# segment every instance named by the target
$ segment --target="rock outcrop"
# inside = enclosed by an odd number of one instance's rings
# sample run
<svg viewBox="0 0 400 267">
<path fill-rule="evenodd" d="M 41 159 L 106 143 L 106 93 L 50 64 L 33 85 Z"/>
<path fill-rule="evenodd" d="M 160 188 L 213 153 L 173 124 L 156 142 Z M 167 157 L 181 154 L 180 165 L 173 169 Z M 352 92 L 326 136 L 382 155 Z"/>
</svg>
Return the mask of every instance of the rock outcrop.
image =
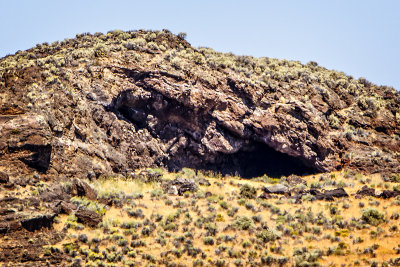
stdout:
<svg viewBox="0 0 400 267">
<path fill-rule="evenodd" d="M 37 171 L 48 177 L 90 177 L 119 173 L 125 175 L 137 168 L 163 166 L 175 170 L 185 167 L 210 170 L 252 177 L 266 174 L 274 176 L 330 171 L 346 167 L 368 172 L 400 172 L 400 94 L 390 87 L 376 86 L 363 79 L 356 80 L 342 73 L 326 70 L 313 62 L 303 65 L 298 62 L 265 58 L 240 57 L 216 52 L 210 49 L 195 49 L 182 39 L 166 31 L 156 32 L 135 31 L 122 35 L 111 33 L 100 36 L 88 35 L 50 45 L 45 44 L 0 60 L 0 169 L 12 177 Z M 138 38 L 148 40 L 138 46 L 129 45 Z"/>
<path fill-rule="evenodd" d="M 100 215 L 93 211 L 83 209 L 79 209 L 76 213 L 75 211 L 75 215 L 78 219 L 78 222 L 91 227 L 95 227 L 100 223 L 102 222 L 102 218 Z"/>
<path fill-rule="evenodd" d="M 177 178 L 170 181 L 163 183 L 162 187 L 163 187 L 164 192 L 171 195 L 183 195 L 185 192 L 190 191 L 188 192 L 193 192 L 197 191 L 198 187 L 194 181 L 195 180 L 183 178 Z"/>
<path fill-rule="evenodd" d="M 276 184 L 271 186 L 265 187 L 263 189 L 264 192 L 270 194 L 270 193 L 279 194 L 284 194 L 289 192 L 289 188 L 287 186 L 280 184 Z"/>
</svg>

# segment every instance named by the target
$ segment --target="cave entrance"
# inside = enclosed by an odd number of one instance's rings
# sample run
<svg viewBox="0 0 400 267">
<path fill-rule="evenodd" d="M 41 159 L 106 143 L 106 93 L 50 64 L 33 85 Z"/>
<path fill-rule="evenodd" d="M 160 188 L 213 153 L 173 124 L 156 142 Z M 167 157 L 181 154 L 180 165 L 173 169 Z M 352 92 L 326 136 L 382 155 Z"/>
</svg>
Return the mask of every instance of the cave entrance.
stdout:
<svg viewBox="0 0 400 267">
<path fill-rule="evenodd" d="M 284 176 L 288 176 L 292 174 L 303 176 L 304 175 L 313 174 L 317 172 L 315 169 L 307 165 L 300 159 L 277 151 L 265 144 L 260 142 L 253 142 L 253 143 L 234 154 L 221 154 L 216 158 L 216 163 L 208 165 L 207 169 L 219 172 L 224 175 L 234 175 L 236 174 L 243 178 L 251 178 L 263 176 L 265 174 L 270 177 L 277 178 Z"/>
</svg>

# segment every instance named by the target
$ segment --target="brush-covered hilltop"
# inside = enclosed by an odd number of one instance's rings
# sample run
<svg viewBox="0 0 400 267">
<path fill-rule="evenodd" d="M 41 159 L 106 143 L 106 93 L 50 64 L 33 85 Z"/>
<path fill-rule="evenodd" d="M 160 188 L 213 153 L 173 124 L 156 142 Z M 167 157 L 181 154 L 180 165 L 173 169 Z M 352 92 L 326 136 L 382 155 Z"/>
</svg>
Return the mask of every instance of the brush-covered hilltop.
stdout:
<svg viewBox="0 0 400 267">
<path fill-rule="evenodd" d="M 220 53 L 208 48 L 193 48 L 185 39 L 185 33 L 175 35 L 168 31 L 116 31 L 105 34 L 79 34 L 75 38 L 49 44 L 45 43 L 0 59 L 0 263 L 15 265 L 106 265 L 229 266 L 271 265 L 292 266 L 340 265 L 353 266 L 400 264 L 399 251 L 398 208 L 400 204 L 400 93 L 391 87 L 374 85 L 363 78 L 356 79 L 343 73 L 325 69 L 313 61 L 304 65 L 300 62 Z"/>
</svg>

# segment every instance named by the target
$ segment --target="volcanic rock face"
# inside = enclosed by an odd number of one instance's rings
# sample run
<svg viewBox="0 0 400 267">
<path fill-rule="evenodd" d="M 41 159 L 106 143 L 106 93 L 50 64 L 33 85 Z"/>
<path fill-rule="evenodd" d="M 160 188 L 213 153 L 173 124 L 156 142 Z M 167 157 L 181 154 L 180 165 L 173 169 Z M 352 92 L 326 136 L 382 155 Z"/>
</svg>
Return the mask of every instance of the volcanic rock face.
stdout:
<svg viewBox="0 0 400 267">
<path fill-rule="evenodd" d="M 314 63 L 304 65 L 294 62 L 250 58 L 217 53 L 209 49 L 196 50 L 185 41 L 166 31 L 154 33 L 150 39 L 148 31 L 126 32 L 133 39 L 142 38 L 149 39 L 147 44 L 134 50 L 118 35 L 88 36 L 51 45 L 43 45 L 0 60 L 0 171 L 5 171 L 12 177 L 35 170 L 51 176 L 87 176 L 91 179 L 99 175 L 116 173 L 127 174 L 133 169 L 154 166 L 164 166 L 174 170 L 186 167 L 205 169 L 251 177 L 267 174 L 274 176 L 328 171 L 348 167 L 370 172 L 399 172 L 400 132 L 400 95 L 392 88 L 375 86 L 364 80 L 356 80 L 343 74 L 321 68 Z M 24 65 L 11 64 L 12 59 Z M 98 42 L 104 43 L 104 47 L 96 46 Z"/>
</svg>

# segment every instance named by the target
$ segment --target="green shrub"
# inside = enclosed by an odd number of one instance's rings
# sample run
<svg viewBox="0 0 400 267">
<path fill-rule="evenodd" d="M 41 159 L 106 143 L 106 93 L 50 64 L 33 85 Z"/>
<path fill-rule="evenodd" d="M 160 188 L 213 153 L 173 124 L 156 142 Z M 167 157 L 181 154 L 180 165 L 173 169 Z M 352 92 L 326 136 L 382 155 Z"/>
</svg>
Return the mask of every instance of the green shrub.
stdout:
<svg viewBox="0 0 400 267">
<path fill-rule="evenodd" d="M 215 236 L 218 231 L 218 229 L 215 223 L 207 223 L 204 228 L 207 230 L 208 235 L 210 235 Z"/>
<path fill-rule="evenodd" d="M 180 34 L 179 32 L 177 36 L 182 39 L 186 39 L 187 35 L 188 34 L 184 32 L 180 32 Z"/>
<path fill-rule="evenodd" d="M 94 49 L 94 53 L 95 57 L 101 57 L 106 56 L 108 52 L 108 48 L 103 44 L 101 43 L 99 43 L 95 45 Z"/>
<path fill-rule="evenodd" d="M 218 204 L 220 204 L 221 208 L 226 209 L 228 209 L 228 203 L 226 201 L 222 201 Z"/>
<path fill-rule="evenodd" d="M 242 244 L 243 249 L 244 248 L 248 248 L 252 246 L 252 245 L 251 241 L 247 240 L 248 241 L 244 241 Z"/>
<path fill-rule="evenodd" d="M 252 186 L 248 184 L 245 184 L 241 186 L 240 191 L 240 196 L 244 198 L 249 198 L 253 199 L 256 198 L 257 190 Z"/>
<path fill-rule="evenodd" d="M 214 245 L 214 238 L 210 236 L 208 236 L 204 238 L 203 241 L 205 245 Z"/>
<path fill-rule="evenodd" d="M 257 238 L 264 242 L 265 243 L 272 241 L 274 241 L 280 237 L 272 231 L 270 230 L 262 230 L 262 231 L 256 234 Z"/>
<path fill-rule="evenodd" d="M 163 195 L 163 190 L 161 189 L 155 189 L 150 192 L 151 197 L 159 197 Z"/>
<path fill-rule="evenodd" d="M 385 220 L 385 215 L 376 209 L 372 208 L 369 208 L 362 211 L 362 220 L 371 225 L 376 226 L 384 222 Z"/>
<path fill-rule="evenodd" d="M 131 50 L 138 50 L 146 45 L 146 40 L 142 38 L 139 38 L 135 39 L 130 39 L 123 43 L 123 45 L 126 49 Z"/>
<path fill-rule="evenodd" d="M 101 204 L 96 201 L 94 201 L 90 200 L 85 197 L 76 196 L 71 198 L 71 202 L 76 205 L 81 207 L 85 207 L 88 210 L 95 212 L 101 216 L 103 216 L 106 212 L 105 205 Z"/>
<path fill-rule="evenodd" d="M 127 222 L 123 222 L 120 226 L 121 228 L 126 229 L 136 229 L 142 226 L 142 224 L 143 223 L 134 221 L 131 221 Z"/>
<path fill-rule="evenodd" d="M 252 219 L 245 216 L 236 216 L 234 221 L 233 224 L 234 227 L 239 230 L 249 230 L 254 228 L 254 223 Z"/>
</svg>

